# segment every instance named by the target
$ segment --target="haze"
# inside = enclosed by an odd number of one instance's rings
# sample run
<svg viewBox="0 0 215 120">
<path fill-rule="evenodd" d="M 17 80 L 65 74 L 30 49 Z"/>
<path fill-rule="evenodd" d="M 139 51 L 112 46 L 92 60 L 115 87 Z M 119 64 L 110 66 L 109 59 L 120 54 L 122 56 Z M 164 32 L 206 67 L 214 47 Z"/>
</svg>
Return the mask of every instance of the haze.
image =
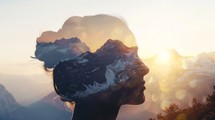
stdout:
<svg viewBox="0 0 215 120">
<path fill-rule="evenodd" d="M 5 0 L 0 0 L 0 49 L 1 60 L 0 65 L 1 67 L 0 72 L 1 82 L 14 96 L 18 96 L 18 102 L 24 104 L 28 100 L 39 100 L 38 96 L 43 96 L 50 92 L 52 88 L 51 79 L 39 77 L 31 83 L 28 82 L 27 86 L 36 86 L 36 87 L 26 91 L 27 87 L 25 89 L 17 91 L 14 85 L 16 82 L 22 86 L 26 85 L 29 76 L 44 76 L 44 73 L 41 62 L 32 59 L 29 57 L 34 55 L 36 40 L 41 35 L 43 31 L 58 31 L 66 20 L 72 16 L 82 16 L 100 14 L 107 14 L 119 17 L 125 20 L 136 39 L 139 49 L 139 56 L 143 59 L 150 57 L 166 48 L 173 48 L 183 56 L 195 56 L 203 52 L 215 51 L 214 47 L 215 41 L 215 1 L 213 0 L 154 0 L 134 0 L 130 1 L 120 0 L 111 0 L 107 1 L 95 0 L 88 1 L 84 0 L 66 0 L 62 1 L 52 0 L 39 0 L 35 1 L 31 0 L 15 0 L 11 1 Z M 186 92 L 184 88 L 175 95 L 181 99 L 180 93 Z M 166 62 L 165 53 L 160 63 Z M 25 98 L 29 94 L 35 94 L 35 96 Z M 4 82 L 9 79 L 14 80 L 11 82 Z M 156 100 L 156 96 L 150 97 Z M 39 88 L 45 91 L 38 91 Z M 211 76 L 215 76 L 212 72 Z M 24 79 L 21 82 L 20 78 Z M 17 80 L 17 74 L 19 78 Z"/>
</svg>

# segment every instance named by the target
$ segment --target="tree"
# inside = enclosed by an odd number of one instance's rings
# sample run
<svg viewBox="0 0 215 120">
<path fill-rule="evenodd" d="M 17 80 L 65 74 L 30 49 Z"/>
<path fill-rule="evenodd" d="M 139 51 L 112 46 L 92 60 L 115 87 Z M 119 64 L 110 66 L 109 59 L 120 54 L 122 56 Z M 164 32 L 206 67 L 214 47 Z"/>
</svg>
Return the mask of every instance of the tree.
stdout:
<svg viewBox="0 0 215 120">
<path fill-rule="evenodd" d="M 215 120 L 215 87 L 214 85 L 214 90 L 212 94 L 213 95 L 208 95 L 207 99 L 207 103 L 204 103 L 194 98 L 193 101 L 193 106 L 185 109 L 181 110 L 178 105 L 174 104 L 172 104 L 167 108 L 164 110 L 163 111 L 164 115 L 162 115 L 162 113 L 157 114 L 157 120 Z M 151 119 L 148 120 L 156 120 L 151 118 Z"/>
</svg>

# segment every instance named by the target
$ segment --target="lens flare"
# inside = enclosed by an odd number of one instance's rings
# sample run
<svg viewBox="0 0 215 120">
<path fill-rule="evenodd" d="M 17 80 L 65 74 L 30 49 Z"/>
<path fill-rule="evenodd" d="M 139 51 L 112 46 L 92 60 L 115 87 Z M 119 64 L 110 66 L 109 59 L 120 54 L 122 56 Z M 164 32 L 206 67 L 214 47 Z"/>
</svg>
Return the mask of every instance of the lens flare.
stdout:
<svg viewBox="0 0 215 120">
<path fill-rule="evenodd" d="M 170 89 L 172 89 L 170 84 L 167 82 L 169 81 L 161 80 L 160 79 L 159 84 L 160 90 L 163 92 L 168 92 L 172 90 Z"/>
<path fill-rule="evenodd" d="M 163 100 L 160 105 L 161 109 L 164 110 L 170 106 L 171 102 L 168 100 Z"/>
<path fill-rule="evenodd" d="M 182 89 L 180 89 L 176 91 L 175 95 L 178 100 L 183 100 L 186 96 L 186 90 Z"/>
<path fill-rule="evenodd" d="M 153 102 L 157 102 L 159 100 L 159 96 L 155 94 L 153 94 L 152 93 L 151 98 Z"/>
<path fill-rule="evenodd" d="M 189 85 L 191 88 L 195 88 L 197 84 L 196 81 L 197 80 L 193 80 L 189 82 Z"/>
</svg>

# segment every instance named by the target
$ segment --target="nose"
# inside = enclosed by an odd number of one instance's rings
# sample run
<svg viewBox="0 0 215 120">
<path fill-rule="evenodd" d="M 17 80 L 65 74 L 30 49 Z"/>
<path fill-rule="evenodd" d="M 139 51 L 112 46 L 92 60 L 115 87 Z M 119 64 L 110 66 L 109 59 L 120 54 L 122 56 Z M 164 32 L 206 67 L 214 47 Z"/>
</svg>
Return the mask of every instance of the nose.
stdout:
<svg viewBox="0 0 215 120">
<path fill-rule="evenodd" d="M 144 76 L 145 75 L 149 73 L 149 69 L 142 61 L 141 67 L 142 66 Z"/>
<path fill-rule="evenodd" d="M 143 75 L 145 75 L 149 73 L 149 69 L 139 58 L 137 66 L 138 65 L 137 67 L 139 71 L 140 70 L 141 71 Z"/>
</svg>

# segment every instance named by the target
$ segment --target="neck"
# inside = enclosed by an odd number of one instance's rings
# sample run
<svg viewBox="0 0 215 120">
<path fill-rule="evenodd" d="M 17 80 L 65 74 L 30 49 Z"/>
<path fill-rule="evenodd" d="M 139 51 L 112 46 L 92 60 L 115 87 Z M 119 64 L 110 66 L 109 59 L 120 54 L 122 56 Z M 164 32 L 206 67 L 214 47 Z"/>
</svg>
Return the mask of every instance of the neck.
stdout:
<svg viewBox="0 0 215 120">
<path fill-rule="evenodd" d="M 71 120 L 115 120 L 117 116 L 120 106 L 119 106 L 116 104 L 105 103 L 101 103 L 97 101 L 93 102 L 92 101 L 90 102 L 85 103 L 81 102 L 82 103 L 76 103 L 75 111 L 73 115 L 73 119 Z"/>
</svg>

